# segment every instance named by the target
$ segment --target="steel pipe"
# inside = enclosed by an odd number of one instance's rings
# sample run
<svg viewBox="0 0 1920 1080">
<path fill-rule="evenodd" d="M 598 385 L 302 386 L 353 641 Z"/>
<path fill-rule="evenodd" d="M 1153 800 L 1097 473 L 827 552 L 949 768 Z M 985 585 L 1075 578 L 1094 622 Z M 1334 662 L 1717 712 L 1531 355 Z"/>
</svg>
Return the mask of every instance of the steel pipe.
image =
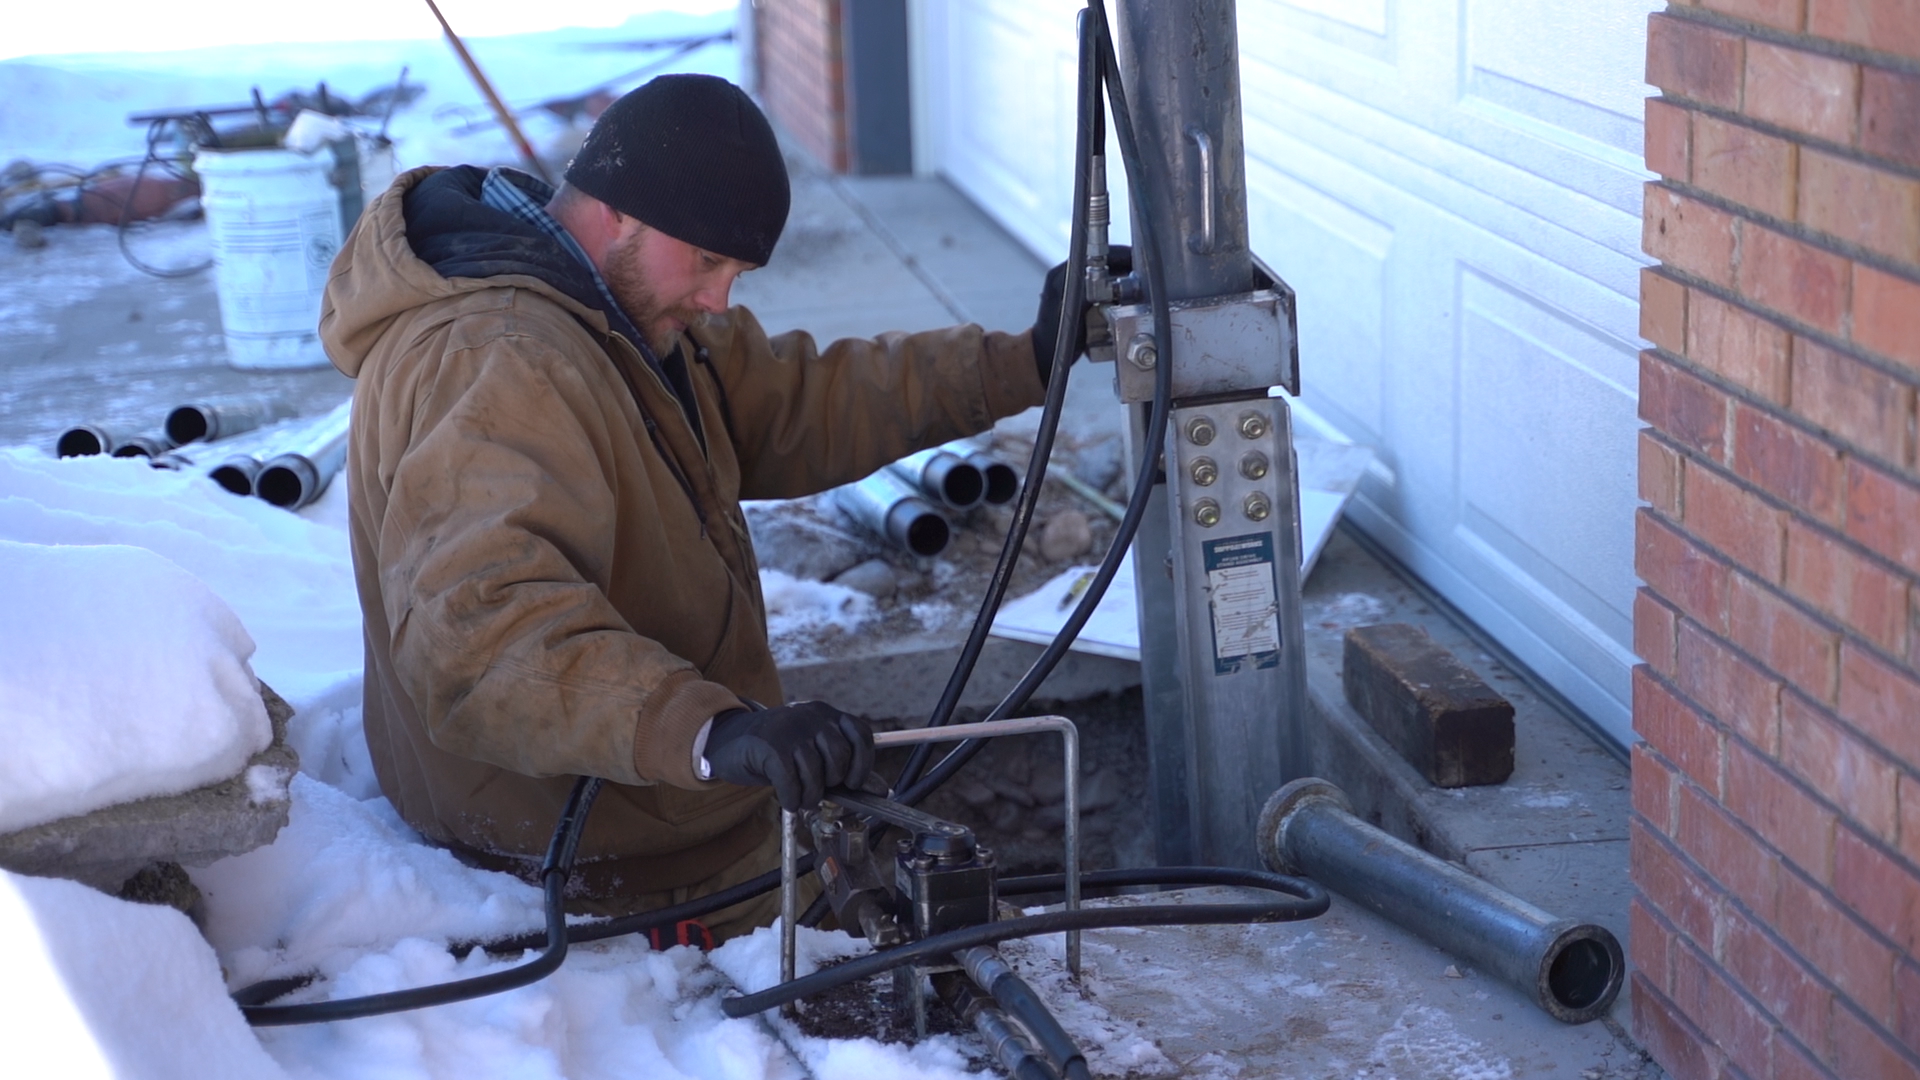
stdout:
<svg viewBox="0 0 1920 1080">
<path fill-rule="evenodd" d="M 1586 1023 L 1606 1013 L 1622 986 L 1625 964 L 1619 941 L 1603 926 L 1553 915 L 1354 817 L 1344 792 L 1327 781 L 1307 777 L 1285 785 L 1269 799 L 1260 818 L 1258 841 L 1263 860 L 1273 872 L 1309 877 L 1521 989 L 1550 1016 L 1570 1024 Z"/>
<path fill-rule="evenodd" d="M 156 458 L 174 449 L 174 442 L 164 433 L 158 433 L 130 437 L 118 443 L 109 453 L 115 458 Z"/>
<path fill-rule="evenodd" d="M 254 493 L 273 505 L 296 510 L 316 500 L 343 465 L 346 457 L 351 405 L 350 401 L 343 403 L 312 427 L 303 432 L 297 441 L 264 462 L 253 484 Z"/>
<path fill-rule="evenodd" d="M 1012 501 L 1018 494 L 1021 484 L 1020 472 L 1011 465 L 996 458 L 968 440 L 959 440 L 942 445 L 941 449 L 956 455 L 979 472 L 984 482 L 983 501 L 989 505 L 1003 505 Z"/>
<path fill-rule="evenodd" d="M 920 496 L 916 488 L 889 469 L 884 468 L 861 480 L 832 490 L 833 501 L 850 517 L 869 530 L 922 557 L 936 556 L 945 549 L 951 538 L 951 526 L 932 504 Z"/>
<path fill-rule="evenodd" d="M 936 447 L 915 453 L 890 464 L 887 468 L 926 495 L 953 510 L 964 512 L 980 504 L 986 492 L 986 483 L 981 470 L 966 461 L 964 457 L 944 447 Z"/>
<path fill-rule="evenodd" d="M 69 429 L 61 434 L 56 441 L 55 448 L 56 455 L 61 458 L 110 454 L 122 443 L 123 438 L 102 425 L 82 424 Z"/>
<path fill-rule="evenodd" d="M 165 430 L 177 447 L 197 442 L 215 442 L 254 430 L 288 415 L 289 410 L 283 403 L 255 401 L 217 405 L 202 403 L 190 403 L 181 405 L 172 410 L 166 419 Z"/>
</svg>

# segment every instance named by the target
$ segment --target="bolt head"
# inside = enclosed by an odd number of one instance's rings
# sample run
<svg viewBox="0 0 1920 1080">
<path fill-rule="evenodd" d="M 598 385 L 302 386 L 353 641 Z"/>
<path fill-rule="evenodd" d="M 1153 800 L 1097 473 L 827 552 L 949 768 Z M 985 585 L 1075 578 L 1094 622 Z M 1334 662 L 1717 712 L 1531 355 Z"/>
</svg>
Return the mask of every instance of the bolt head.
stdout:
<svg viewBox="0 0 1920 1080">
<path fill-rule="evenodd" d="M 1186 435 L 1193 444 L 1201 446 L 1209 445 L 1216 438 L 1217 431 L 1213 422 L 1208 417 L 1200 416 L 1189 421 L 1186 427 Z"/>
<path fill-rule="evenodd" d="M 1265 494 L 1260 492 L 1255 492 L 1247 496 L 1243 504 L 1243 510 L 1247 518 L 1253 521 L 1262 521 L 1269 517 L 1272 509 L 1271 502 Z"/>
<path fill-rule="evenodd" d="M 1203 499 L 1196 504 L 1193 515 L 1196 523 L 1205 528 L 1210 528 L 1219 524 L 1222 519 L 1221 507 L 1214 499 Z"/>
<path fill-rule="evenodd" d="M 1128 343 L 1127 356 L 1129 362 L 1144 370 L 1152 370 L 1157 364 L 1157 346 L 1152 335 L 1144 333 L 1136 333 Z"/>
<path fill-rule="evenodd" d="M 1195 484 L 1201 486 L 1210 486 L 1217 481 L 1219 474 L 1217 465 L 1212 459 L 1203 457 L 1192 462 L 1190 466 L 1190 476 Z"/>
<path fill-rule="evenodd" d="M 1266 417 L 1257 413 L 1247 413 L 1242 416 L 1239 423 L 1239 431 L 1244 438 L 1251 440 L 1257 440 L 1265 437 L 1269 430 L 1269 425 Z"/>
<path fill-rule="evenodd" d="M 1270 469 L 1270 463 L 1266 455 L 1258 451 L 1250 451 L 1241 458 L 1239 469 L 1242 476 L 1250 480 L 1260 480 L 1267 476 Z"/>
</svg>

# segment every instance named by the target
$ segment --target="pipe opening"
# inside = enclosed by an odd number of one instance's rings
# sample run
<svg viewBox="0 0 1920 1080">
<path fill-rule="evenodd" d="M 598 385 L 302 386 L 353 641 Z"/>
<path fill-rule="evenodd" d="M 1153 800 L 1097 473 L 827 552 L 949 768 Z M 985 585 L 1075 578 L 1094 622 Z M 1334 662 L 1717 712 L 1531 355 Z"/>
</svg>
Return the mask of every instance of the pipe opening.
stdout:
<svg viewBox="0 0 1920 1080">
<path fill-rule="evenodd" d="M 290 507 L 299 505 L 304 495 L 304 484 L 295 471 L 283 466 L 273 466 L 262 471 L 255 485 L 255 494 L 275 506 Z"/>
<path fill-rule="evenodd" d="M 176 445 L 182 445 L 206 438 L 211 430 L 210 418 L 205 411 L 196 406 L 180 406 L 170 413 L 165 424 L 165 430 Z"/>
<path fill-rule="evenodd" d="M 116 448 L 110 453 L 113 458 L 133 458 L 138 457 L 149 458 L 153 455 L 148 447 L 139 442 L 133 441 Z"/>
<path fill-rule="evenodd" d="M 104 441 L 99 432 L 86 428 L 74 428 L 61 435 L 56 444 L 57 457 L 92 456 L 106 452 Z"/>
<path fill-rule="evenodd" d="M 1548 988 L 1555 1001 L 1570 1011 L 1583 1011 L 1602 1001 L 1618 980 L 1614 956 L 1601 941 L 1590 938 L 1581 938 L 1568 943 L 1552 960 L 1548 972 Z"/>
<path fill-rule="evenodd" d="M 985 485 L 985 502 L 994 505 L 1003 505 L 1013 500 L 1019 492 L 1020 480 L 1018 472 L 1012 466 L 999 462 L 995 462 L 982 469 Z"/>
<path fill-rule="evenodd" d="M 930 558 L 944 550 L 950 540 L 950 529 L 945 519 L 936 514 L 921 514 L 910 523 L 907 530 L 907 546 L 917 555 Z"/>
<path fill-rule="evenodd" d="M 235 465 L 223 464 L 212 470 L 208 475 L 225 490 L 236 495 L 249 496 L 253 494 L 253 486 L 251 478 L 245 470 Z"/>
<path fill-rule="evenodd" d="M 955 508 L 967 508 L 977 505 L 982 499 L 986 486 L 979 470 L 967 465 L 959 465 L 947 471 L 941 482 L 942 499 Z"/>
</svg>

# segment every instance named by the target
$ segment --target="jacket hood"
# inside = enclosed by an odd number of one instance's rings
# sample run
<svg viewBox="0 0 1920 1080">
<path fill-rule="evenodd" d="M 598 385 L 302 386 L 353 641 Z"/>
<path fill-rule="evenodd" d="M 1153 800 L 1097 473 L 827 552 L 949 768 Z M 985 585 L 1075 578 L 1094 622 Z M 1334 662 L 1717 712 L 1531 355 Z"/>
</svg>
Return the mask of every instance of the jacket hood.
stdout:
<svg viewBox="0 0 1920 1080">
<path fill-rule="evenodd" d="M 319 334 L 333 365 L 350 377 L 357 377 L 375 343 L 398 318 L 425 305 L 500 286 L 526 288 L 547 295 L 604 334 L 610 325 L 590 273 L 559 244 L 532 225 L 483 203 L 479 197 L 486 170 L 468 166 L 450 168 L 429 166 L 405 172 L 367 208 L 333 263 L 323 302 Z"/>
</svg>

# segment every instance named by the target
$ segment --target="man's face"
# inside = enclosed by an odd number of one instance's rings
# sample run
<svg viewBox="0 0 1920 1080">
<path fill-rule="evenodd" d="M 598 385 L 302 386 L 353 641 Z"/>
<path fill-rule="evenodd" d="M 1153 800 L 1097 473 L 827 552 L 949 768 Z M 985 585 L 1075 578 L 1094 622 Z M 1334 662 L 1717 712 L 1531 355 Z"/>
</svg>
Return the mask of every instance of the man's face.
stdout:
<svg viewBox="0 0 1920 1080">
<path fill-rule="evenodd" d="M 611 291 L 657 355 L 664 355 L 672 346 L 675 336 L 703 315 L 725 312 L 731 286 L 740 274 L 754 268 L 754 264 L 708 252 L 622 215 L 619 233 L 605 251 L 601 272 Z"/>
</svg>

